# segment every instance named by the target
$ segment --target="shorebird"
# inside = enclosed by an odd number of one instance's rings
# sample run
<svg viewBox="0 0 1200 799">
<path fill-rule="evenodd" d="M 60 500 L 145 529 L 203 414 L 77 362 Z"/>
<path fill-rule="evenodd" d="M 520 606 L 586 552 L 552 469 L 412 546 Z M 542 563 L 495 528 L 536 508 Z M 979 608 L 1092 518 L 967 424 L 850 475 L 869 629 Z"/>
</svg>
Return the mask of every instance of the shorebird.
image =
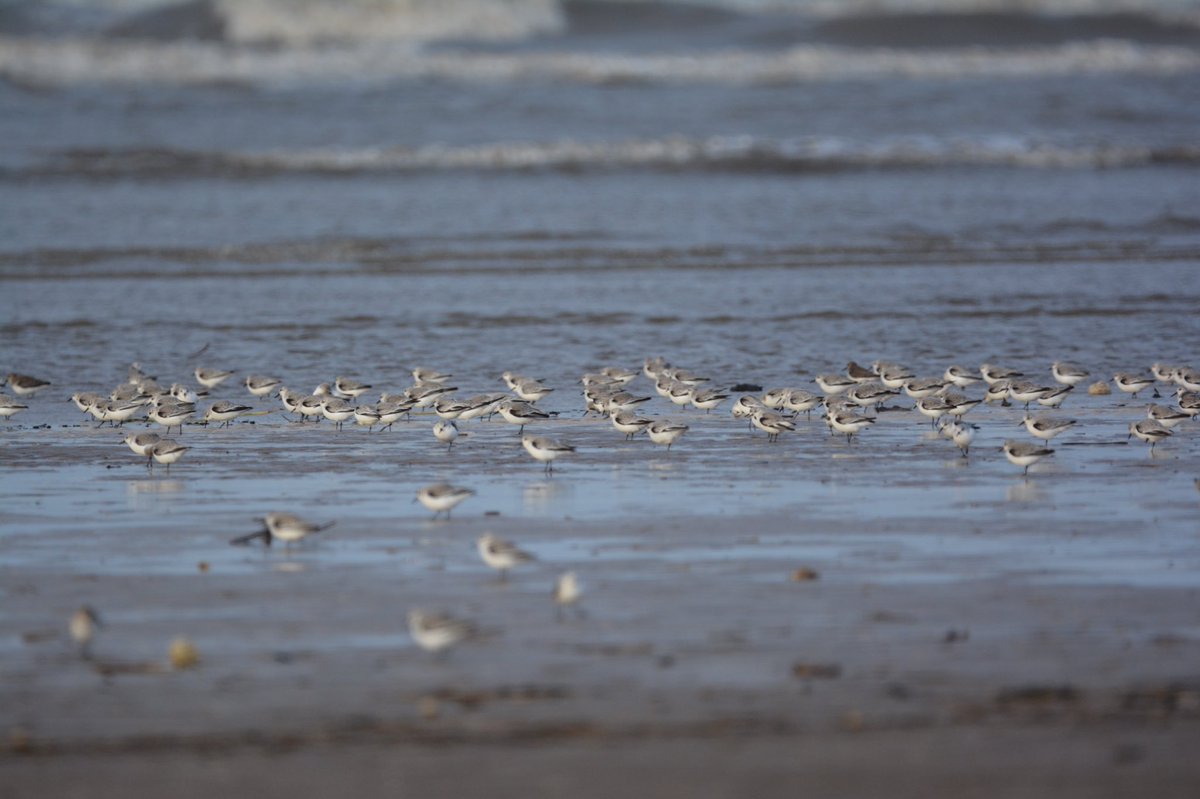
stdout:
<svg viewBox="0 0 1200 799">
<path fill-rule="evenodd" d="M 453 420 L 440 420 L 434 424 L 432 431 L 434 436 L 439 442 L 447 444 L 447 452 L 453 447 L 454 442 L 459 436 L 459 431 L 457 426 Z"/>
<path fill-rule="evenodd" d="M 234 374 L 232 371 L 227 371 L 197 367 L 194 371 L 194 375 L 197 381 L 203 386 L 208 389 L 213 389 L 222 383 Z"/>
<path fill-rule="evenodd" d="M 548 475 L 553 472 L 553 461 L 562 455 L 576 452 L 574 447 L 544 436 L 534 436 L 525 433 L 522 437 L 522 445 L 526 452 L 536 460 L 545 464 L 545 470 Z"/>
<path fill-rule="evenodd" d="M 438 483 L 423 487 L 417 491 L 415 499 L 429 510 L 434 511 L 434 520 L 440 513 L 445 513 L 448 521 L 451 510 L 476 493 L 471 489 L 446 483 Z"/>
<path fill-rule="evenodd" d="M 499 571 L 499 580 L 506 581 L 508 570 L 536 560 L 535 556 L 521 549 L 514 544 L 487 532 L 477 540 L 477 547 L 481 558 L 486 565 Z"/>
<path fill-rule="evenodd" d="M 293 543 L 301 541 L 308 536 L 332 527 L 335 523 L 316 524 L 289 513 L 272 512 L 268 514 L 260 520 L 263 524 L 263 529 L 231 540 L 230 544 L 245 544 L 257 539 L 261 538 L 266 546 L 271 546 L 274 541 L 281 541 L 288 549 Z"/>
<path fill-rule="evenodd" d="M 654 444 L 665 444 L 669 452 L 671 447 L 682 435 L 688 431 L 689 427 L 683 424 L 661 420 L 652 422 L 646 429 L 647 436 Z"/>
<path fill-rule="evenodd" d="M 417 609 L 409 611 L 407 618 L 409 632 L 415 643 L 424 650 L 435 653 L 439 653 L 456 644 L 477 634 L 477 629 L 473 623 L 441 613 L 431 613 Z"/>
<path fill-rule="evenodd" d="M 84 605 L 75 611 L 70 618 L 68 624 L 68 630 L 71 637 L 78 647 L 80 656 L 86 660 L 91 660 L 91 645 L 94 639 L 96 630 L 104 626 L 101 618 L 95 609 L 90 605 Z"/>
<path fill-rule="evenodd" d="M 1087 379 L 1090 375 L 1088 371 L 1077 366 L 1066 362 L 1056 361 L 1051 366 L 1051 374 L 1056 381 L 1067 386 L 1074 386 Z"/>
<path fill-rule="evenodd" d="M 9 373 L 6 377 L 6 381 L 13 391 L 19 397 L 29 397 L 50 386 L 50 382 L 29 376 L 15 373 Z"/>
<path fill-rule="evenodd" d="M 1172 435 L 1172 431 L 1158 421 L 1151 419 L 1146 419 L 1129 424 L 1129 438 L 1135 437 L 1144 442 L 1149 443 L 1152 452 L 1156 444 Z"/>
<path fill-rule="evenodd" d="M 1029 467 L 1046 457 L 1053 454 L 1055 450 L 1031 443 L 1019 442 L 1010 440 L 1004 443 L 1002 450 L 1010 462 L 1017 466 L 1023 467 L 1025 476 L 1027 476 Z"/>
</svg>

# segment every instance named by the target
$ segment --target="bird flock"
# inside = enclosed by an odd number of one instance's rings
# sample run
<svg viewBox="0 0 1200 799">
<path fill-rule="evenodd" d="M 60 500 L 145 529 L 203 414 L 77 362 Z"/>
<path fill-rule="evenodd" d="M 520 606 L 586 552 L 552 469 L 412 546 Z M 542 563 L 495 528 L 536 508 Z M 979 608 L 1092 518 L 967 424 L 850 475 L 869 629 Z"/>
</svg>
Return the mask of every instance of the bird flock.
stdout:
<svg viewBox="0 0 1200 799">
<path fill-rule="evenodd" d="M 1024 406 L 1020 424 L 1033 440 L 1006 440 L 1001 448 L 1007 460 L 1027 475 L 1030 467 L 1054 453 L 1047 443 L 1078 424 L 1056 412 L 1090 373 L 1079 366 L 1061 361 L 1051 364 L 1047 378 L 988 363 L 975 370 L 952 364 L 939 376 L 923 376 L 899 364 L 877 360 L 867 367 L 851 360 L 843 373 L 818 374 L 812 381 L 817 390 L 799 387 L 763 388 L 744 384 L 723 390 L 706 374 L 670 365 L 663 357 L 646 358 L 639 370 L 612 366 L 582 375 L 582 413 L 605 419 L 628 441 L 642 435 L 669 452 L 690 429 L 676 418 L 655 418 L 639 414 L 654 397 L 635 390 L 635 380 L 646 378 L 657 395 L 679 410 L 709 414 L 731 399 L 730 416 L 765 434 L 771 444 L 819 416 L 833 437 L 844 437 L 847 446 L 877 423 L 879 410 L 903 394 L 913 401 L 912 409 L 968 459 L 978 426 L 965 418 L 975 409 L 992 404 Z M 411 369 L 412 384 L 398 393 L 381 392 L 374 403 L 363 400 L 373 386 L 341 375 L 308 393 L 291 390 L 276 378 L 251 373 L 241 381 L 252 400 L 212 399 L 201 414 L 198 403 L 235 376 L 231 371 L 199 367 L 194 370 L 195 388 L 178 381 L 165 387 L 135 364 L 108 395 L 75 391 L 69 400 L 99 426 L 143 421 L 161 428 L 162 432 L 129 432 L 123 442 L 151 468 L 157 463 L 169 469 L 191 449 L 170 435 L 186 425 L 231 425 L 242 416 L 274 412 L 248 403 L 278 397 L 277 411 L 297 425 L 328 423 L 340 431 L 346 425 L 384 432 L 416 415 L 434 415 L 433 438 L 452 452 L 466 421 L 495 418 L 517 427 L 521 448 L 551 476 L 556 459 L 575 453 L 575 446 L 553 437 L 526 432 L 526 426 L 549 427 L 559 415 L 536 404 L 556 390 L 544 381 L 507 371 L 499 376 L 509 391 L 461 396 L 451 374 L 423 367 Z M 1155 447 L 1200 413 L 1200 370 L 1156 363 L 1145 373 L 1116 373 L 1111 380 L 1118 391 L 1133 398 L 1146 391 L 1173 396 L 1174 404 L 1147 404 L 1145 418 L 1129 423 L 1128 436 Z M 474 623 L 445 614 L 413 610 L 407 615 L 411 637 L 421 648 L 438 653 L 476 634 Z M 331 526 L 276 512 L 262 517 L 262 529 L 233 539 L 234 544 L 278 542 L 288 547 Z M 476 541 L 479 557 L 505 580 L 509 571 L 536 560 L 534 555 L 488 532 Z M 453 509 L 476 493 L 472 489 L 443 482 L 420 487 L 413 501 L 448 520 Z M 4 379 L 16 397 L 0 394 L 0 417 L 10 419 L 51 386 L 50 382 L 13 372 Z M 100 620 L 93 608 L 83 608 L 70 620 L 70 633 L 86 653 Z M 559 611 L 580 601 L 583 586 L 572 571 L 558 576 L 552 595 Z M 1088 394 L 1111 394 L 1107 380 L 1090 384 Z"/>
</svg>

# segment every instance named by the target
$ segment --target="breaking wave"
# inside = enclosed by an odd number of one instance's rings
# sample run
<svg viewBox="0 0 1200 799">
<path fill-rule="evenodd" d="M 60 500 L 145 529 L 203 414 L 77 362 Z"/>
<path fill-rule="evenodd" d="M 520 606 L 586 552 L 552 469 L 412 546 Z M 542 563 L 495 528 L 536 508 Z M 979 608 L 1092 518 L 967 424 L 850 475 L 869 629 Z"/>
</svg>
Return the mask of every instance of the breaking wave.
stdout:
<svg viewBox="0 0 1200 799">
<path fill-rule="evenodd" d="M 572 141 L 493 143 L 468 146 L 430 145 L 417 147 L 297 149 L 241 153 L 185 151 L 160 149 L 72 150 L 28 168 L 9 172 L 9 176 L 62 176 L 170 178 L 195 176 L 256 177 L 293 174 L 349 174 L 435 171 L 551 171 L 578 172 L 633 169 L 647 169 L 676 172 L 754 172 L 799 173 L 884 169 L 937 169 L 971 167 L 1010 167 L 1039 169 L 1113 169 L 1164 164 L 1200 166 L 1200 145 L 1138 146 L 1111 144 L 1058 144 L 1024 137 L 995 135 L 980 138 L 917 136 L 860 142 L 834 137 L 807 137 L 780 140 L 745 136 L 726 136 L 695 139 L 679 136 L 600 142 Z"/>
</svg>

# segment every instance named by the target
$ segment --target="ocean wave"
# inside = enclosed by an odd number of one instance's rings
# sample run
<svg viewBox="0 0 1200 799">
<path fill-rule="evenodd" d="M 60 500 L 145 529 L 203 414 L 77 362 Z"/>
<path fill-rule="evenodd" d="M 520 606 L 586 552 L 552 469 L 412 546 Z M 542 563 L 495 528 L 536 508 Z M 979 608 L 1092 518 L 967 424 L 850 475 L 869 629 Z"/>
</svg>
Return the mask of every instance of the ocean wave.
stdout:
<svg viewBox="0 0 1200 799">
<path fill-rule="evenodd" d="M 628 83 L 780 84 L 838 80 L 894 78 L 954 79 L 980 77 L 1030 78 L 1057 75 L 1117 73 L 1162 75 L 1200 71 L 1200 49 L 1106 40 L 1003 49 L 975 47 L 916 50 L 850 48 L 806 45 L 768 52 L 736 49 L 665 54 L 562 52 L 446 52 L 379 44 L 293 48 L 249 48 L 209 42 L 118 42 L 90 39 L 40 39 L 0 37 L 0 78 L 31 85 L 148 84 L 171 85 L 238 84 L 253 86 L 275 86 L 439 79 L 469 82 L 535 80 L 599 85 Z"/>
<path fill-rule="evenodd" d="M 52 0 L 11 0 L 0 8 L 0 30 L 27 35 L 87 34 L 96 37 L 162 40 L 219 40 L 231 43 L 306 46 L 319 43 L 380 41 L 421 42 L 445 39 L 486 40 L 509 40 L 562 31 L 563 9 L 557 0 Z"/>
<path fill-rule="evenodd" d="M 1035 169 L 1112 169 L 1164 164 L 1200 166 L 1200 145 L 1133 146 L 1117 144 L 1054 143 L 1020 136 L 997 135 L 980 137 L 910 136 L 871 141 L 857 141 L 836 137 L 770 139 L 748 136 L 723 136 L 697 139 L 679 136 L 602 142 L 572 141 L 492 143 L 469 146 L 430 145 L 418 147 L 294 149 L 243 153 L 183 151 L 158 149 L 72 150 L 23 170 L 8 172 L 9 177 L 54 176 L 175 178 L 196 176 L 253 177 L 294 174 L 345 174 L 454 171 L 551 171 L 576 172 L 635 169 L 680 172 L 747 172 L 800 173 L 884 169 L 940 169 L 970 167 L 1011 167 Z"/>
</svg>

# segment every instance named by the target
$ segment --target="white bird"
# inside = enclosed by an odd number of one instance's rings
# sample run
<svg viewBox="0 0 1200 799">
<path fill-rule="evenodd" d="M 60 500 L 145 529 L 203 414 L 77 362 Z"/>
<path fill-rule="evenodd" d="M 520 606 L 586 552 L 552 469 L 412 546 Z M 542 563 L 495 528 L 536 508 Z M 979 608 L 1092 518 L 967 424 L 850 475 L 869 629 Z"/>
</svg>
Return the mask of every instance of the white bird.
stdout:
<svg viewBox="0 0 1200 799">
<path fill-rule="evenodd" d="M 433 425 L 433 434 L 438 441 L 447 444 L 448 452 L 453 446 L 454 442 L 459 436 L 459 431 L 456 423 L 452 420 L 440 420 Z"/>
<path fill-rule="evenodd" d="M 316 524 L 290 513 L 272 512 L 261 519 L 264 526 L 262 530 L 233 539 L 230 544 L 245 544 L 257 538 L 262 538 L 266 546 L 271 546 L 274 540 L 282 542 L 289 548 L 292 543 L 300 541 L 310 535 L 332 527 L 335 523 Z"/>
<path fill-rule="evenodd" d="M 202 420 L 206 424 L 211 421 L 222 423 L 222 426 L 228 426 L 236 418 L 254 409 L 250 407 L 226 400 L 222 400 L 212 404 L 207 410 Z"/>
<path fill-rule="evenodd" d="M 234 374 L 232 371 L 227 371 L 197 367 L 194 371 L 194 375 L 197 381 L 206 388 L 210 389 L 215 388 Z"/>
<path fill-rule="evenodd" d="M 1154 385 L 1155 379 L 1126 373 L 1119 373 L 1114 376 L 1114 382 L 1121 391 L 1136 396 L 1138 392 Z"/>
<path fill-rule="evenodd" d="M 675 442 L 690 428 L 686 425 L 662 420 L 651 422 L 646 429 L 647 436 L 654 444 L 666 444 L 668 452 Z"/>
<path fill-rule="evenodd" d="M 150 449 L 150 454 L 154 462 L 165 465 L 169 474 L 170 465 L 178 461 L 190 448 L 169 439 L 164 439 L 154 444 Z"/>
<path fill-rule="evenodd" d="M 96 629 L 103 627 L 103 622 L 96 610 L 91 605 L 84 605 L 74 612 L 69 620 L 68 626 L 69 634 L 79 648 L 80 655 L 85 659 L 91 659 L 91 644 L 94 639 Z"/>
<path fill-rule="evenodd" d="M 1156 444 L 1172 435 L 1171 430 L 1155 419 L 1145 419 L 1129 425 L 1129 438 L 1136 437 L 1140 440 L 1150 444 L 1152 452 Z"/>
<path fill-rule="evenodd" d="M 423 487 L 417 491 L 415 499 L 429 510 L 434 511 L 435 520 L 439 514 L 445 513 L 448 520 L 450 516 L 450 511 L 475 493 L 472 489 L 453 485 L 448 483 L 438 483 Z"/>
<path fill-rule="evenodd" d="M 409 611 L 407 618 L 410 635 L 418 646 L 427 651 L 437 653 L 476 635 L 476 628 L 473 623 L 444 614 L 426 612 L 418 609 Z"/>
<path fill-rule="evenodd" d="M 1031 435 L 1043 440 L 1049 440 L 1060 434 L 1076 424 L 1076 420 L 1066 419 L 1059 419 L 1048 416 L 1033 417 L 1026 414 L 1019 424 L 1024 426 Z"/>
<path fill-rule="evenodd" d="M 477 540 L 477 547 L 481 558 L 486 565 L 499 571 L 501 581 L 506 580 L 508 570 L 536 560 L 535 556 L 521 549 L 514 544 L 487 532 Z"/>
<path fill-rule="evenodd" d="M 576 452 L 574 447 L 547 437 L 524 434 L 522 438 L 522 445 L 526 452 L 536 460 L 545 464 L 545 470 L 548 474 L 553 471 L 553 461 L 562 455 Z"/>
<path fill-rule="evenodd" d="M 1057 361 L 1052 364 L 1051 369 L 1052 375 L 1057 382 L 1067 386 L 1074 386 L 1086 379 L 1090 374 L 1088 371 L 1077 366 L 1066 362 Z"/>
<path fill-rule="evenodd" d="M 573 570 L 560 575 L 556 580 L 553 592 L 553 598 L 556 605 L 558 618 L 561 620 L 564 608 L 575 605 L 581 598 L 583 594 L 582 586 Z"/>
<path fill-rule="evenodd" d="M 1004 443 L 1002 449 L 1008 460 L 1015 465 L 1022 467 L 1027 477 L 1029 467 L 1046 457 L 1053 454 L 1054 450 L 1035 444 L 1009 440 Z"/>
</svg>

